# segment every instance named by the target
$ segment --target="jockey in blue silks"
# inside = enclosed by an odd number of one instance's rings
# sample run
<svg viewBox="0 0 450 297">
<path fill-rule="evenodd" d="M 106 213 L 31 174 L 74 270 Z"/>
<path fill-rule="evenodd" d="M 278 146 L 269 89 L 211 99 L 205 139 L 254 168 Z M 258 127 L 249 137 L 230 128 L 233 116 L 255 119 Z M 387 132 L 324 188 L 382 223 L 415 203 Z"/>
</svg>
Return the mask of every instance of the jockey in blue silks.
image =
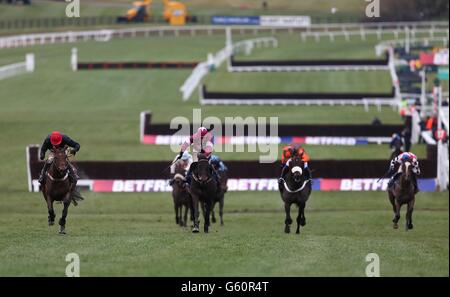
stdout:
<svg viewBox="0 0 450 297">
<path fill-rule="evenodd" d="M 410 152 L 405 152 L 396 157 L 396 158 L 392 159 L 390 163 L 390 167 L 388 173 L 388 177 L 390 177 L 390 179 L 388 185 L 389 188 L 393 186 L 396 179 L 399 175 L 398 169 L 402 164 L 406 162 L 410 162 L 413 167 L 412 172 L 413 170 L 413 181 L 416 193 L 419 191 L 418 186 L 417 179 L 417 175 L 420 175 L 420 170 L 419 163 L 417 159 L 416 155 Z"/>
</svg>

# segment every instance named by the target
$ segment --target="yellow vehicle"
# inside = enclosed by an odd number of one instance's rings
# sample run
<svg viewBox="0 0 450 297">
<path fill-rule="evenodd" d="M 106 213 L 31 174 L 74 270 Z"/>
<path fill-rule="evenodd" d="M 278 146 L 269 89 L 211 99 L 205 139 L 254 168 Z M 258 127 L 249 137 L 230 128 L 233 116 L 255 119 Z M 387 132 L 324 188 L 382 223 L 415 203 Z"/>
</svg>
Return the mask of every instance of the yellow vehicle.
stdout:
<svg viewBox="0 0 450 297">
<path fill-rule="evenodd" d="M 144 22 L 150 19 L 151 15 L 150 11 L 150 7 L 152 3 L 152 0 L 145 0 L 143 1 L 134 1 L 132 7 L 126 12 L 127 13 L 123 16 L 118 17 L 117 22 Z"/>
<path fill-rule="evenodd" d="M 184 25 L 189 20 L 193 20 L 188 15 L 187 11 L 187 7 L 184 3 L 177 1 L 163 0 L 164 9 L 163 10 L 163 16 L 164 20 L 172 25 Z M 117 18 L 117 22 L 143 22 L 148 21 L 151 17 L 151 13 L 150 8 L 152 4 L 152 0 L 145 0 L 143 1 L 137 1 L 133 2 L 133 6 L 127 11 L 126 15 Z"/>
<path fill-rule="evenodd" d="M 164 19 L 172 25 L 183 25 L 186 23 L 187 15 L 187 7 L 184 3 L 176 1 L 164 0 L 163 0 L 164 4 L 164 8 L 163 15 Z"/>
</svg>

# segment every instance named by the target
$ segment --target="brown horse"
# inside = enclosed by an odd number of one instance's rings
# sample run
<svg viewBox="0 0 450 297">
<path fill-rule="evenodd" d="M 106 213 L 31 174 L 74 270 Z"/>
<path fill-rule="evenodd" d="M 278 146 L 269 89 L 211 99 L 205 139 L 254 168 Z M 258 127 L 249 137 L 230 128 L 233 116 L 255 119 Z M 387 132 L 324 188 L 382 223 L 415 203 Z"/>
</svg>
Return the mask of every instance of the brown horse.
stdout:
<svg viewBox="0 0 450 297">
<path fill-rule="evenodd" d="M 280 191 L 281 197 L 284 203 L 286 219 L 285 220 L 285 226 L 284 233 L 290 233 L 290 226 L 292 223 L 292 219 L 290 215 L 290 209 L 292 204 L 296 204 L 298 208 L 297 225 L 296 234 L 300 234 L 300 226 L 306 226 L 306 220 L 304 212 L 307 200 L 308 200 L 312 190 L 311 181 L 303 174 L 304 164 L 298 155 L 290 159 L 289 170 L 284 179 L 284 182 L 280 186 Z"/>
<path fill-rule="evenodd" d="M 185 177 L 185 169 L 181 167 L 178 163 L 175 168 L 175 174 L 173 178 L 172 191 L 173 203 L 174 201 L 175 218 L 176 224 L 186 227 L 187 225 L 187 216 L 188 210 L 191 210 L 191 220 L 193 220 L 192 207 L 192 199 L 190 194 L 187 190 L 187 187 Z M 185 209 L 184 214 L 184 219 L 182 219 L 182 213 L 183 205 Z"/>
<path fill-rule="evenodd" d="M 413 180 L 414 176 L 412 171 L 413 167 L 410 162 L 404 162 L 399 168 L 399 172 L 400 176 L 396 180 L 391 188 L 388 189 L 388 195 L 394 211 L 393 226 L 394 229 L 398 229 L 398 222 L 400 218 L 400 210 L 402 205 L 405 204 L 408 206 L 406 216 L 406 230 L 413 229 L 412 219 L 412 215 L 414 207 L 415 201 L 415 194 Z"/>
<path fill-rule="evenodd" d="M 54 224 L 55 214 L 53 207 L 53 201 L 61 201 L 64 205 L 62 213 L 62 216 L 59 221 L 60 229 L 59 234 L 66 234 L 65 229 L 66 219 L 68 212 L 68 208 L 72 200 L 72 196 L 76 185 L 70 181 L 68 170 L 68 166 L 70 166 L 66 153 L 65 148 L 57 148 L 53 150 L 54 158 L 47 173 L 44 184 L 42 188 L 43 195 L 48 207 L 48 223 L 50 227 Z"/>
<path fill-rule="evenodd" d="M 199 203 L 201 204 L 204 220 L 204 232 L 208 233 L 210 222 L 210 213 L 214 199 L 217 194 L 217 184 L 213 176 L 213 169 L 205 155 L 201 154 L 198 154 L 198 162 L 194 162 L 191 166 L 192 174 L 192 179 L 190 187 L 190 191 L 193 203 L 194 219 L 194 225 L 192 231 L 194 233 L 199 233 Z"/>
<path fill-rule="evenodd" d="M 223 219 L 224 197 L 224 196 L 228 189 L 227 184 L 228 178 L 226 172 L 222 171 L 220 171 L 213 165 L 212 165 L 216 171 L 217 171 L 220 178 L 220 188 L 215 197 L 213 201 L 213 203 L 211 211 L 211 221 L 212 223 L 216 223 L 216 219 L 214 209 L 216 203 L 219 203 L 219 209 L 220 223 L 222 227 L 224 224 Z"/>
</svg>

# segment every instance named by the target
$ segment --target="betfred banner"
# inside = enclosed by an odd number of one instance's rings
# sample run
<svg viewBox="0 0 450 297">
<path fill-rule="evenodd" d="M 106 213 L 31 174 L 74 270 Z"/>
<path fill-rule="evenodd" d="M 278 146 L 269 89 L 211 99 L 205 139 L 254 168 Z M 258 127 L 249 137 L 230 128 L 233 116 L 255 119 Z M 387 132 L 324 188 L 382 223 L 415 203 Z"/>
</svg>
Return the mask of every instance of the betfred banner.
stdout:
<svg viewBox="0 0 450 297">
<path fill-rule="evenodd" d="M 258 16 L 212 16 L 211 19 L 211 23 L 215 25 L 260 25 L 260 17 Z"/>
<path fill-rule="evenodd" d="M 112 192 L 125 193 L 148 192 L 171 192 L 172 188 L 169 184 L 169 180 L 163 179 L 153 179 L 149 180 L 92 180 L 88 188 L 95 192 Z M 322 178 L 312 180 L 312 189 L 316 191 L 387 191 L 388 179 L 382 179 L 379 183 L 377 178 L 372 178 L 326 179 Z M 228 191 L 278 191 L 278 180 L 274 178 L 273 179 L 255 178 L 243 178 L 239 179 L 228 179 Z M 435 179 L 419 179 L 418 183 L 421 191 L 434 191 L 436 187 Z"/>
<path fill-rule="evenodd" d="M 311 26 L 311 20 L 310 16 L 272 16 L 268 15 L 270 16 L 261 16 L 260 19 L 260 26 L 282 27 L 307 27 Z"/>
<path fill-rule="evenodd" d="M 389 137 L 350 137 L 316 136 L 291 136 L 275 137 L 239 136 L 228 137 L 227 135 L 222 137 L 217 137 L 215 143 L 220 144 L 246 145 L 251 144 L 281 144 L 296 143 L 312 145 L 330 145 L 349 146 L 373 144 L 378 144 L 389 143 L 392 139 Z M 142 141 L 144 144 L 159 145 L 170 145 L 183 143 L 190 136 L 176 135 L 152 135 L 148 134 L 143 136 Z"/>
</svg>

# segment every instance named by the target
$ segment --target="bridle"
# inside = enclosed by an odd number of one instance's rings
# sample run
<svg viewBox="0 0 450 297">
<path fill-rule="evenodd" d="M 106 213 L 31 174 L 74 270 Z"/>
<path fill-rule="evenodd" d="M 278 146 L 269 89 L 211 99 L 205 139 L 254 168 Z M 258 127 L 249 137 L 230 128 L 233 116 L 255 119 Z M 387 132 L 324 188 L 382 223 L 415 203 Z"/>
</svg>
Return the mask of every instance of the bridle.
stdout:
<svg viewBox="0 0 450 297">
<path fill-rule="evenodd" d="M 199 180 L 197 176 L 193 172 L 192 176 L 194 180 L 198 183 L 202 184 L 206 184 L 210 182 L 212 180 L 212 176 L 210 176 L 207 180 L 203 181 Z M 207 162 L 209 166 L 210 165 L 208 159 L 202 159 L 198 160 L 198 163 L 203 162 Z M 198 170 L 198 166 L 196 169 Z"/>
<path fill-rule="evenodd" d="M 288 185 L 285 179 L 283 177 L 282 181 L 283 180 L 284 187 L 288 193 L 296 193 L 301 191 L 305 188 L 309 181 L 310 183 L 311 181 L 311 179 L 309 179 L 305 180 L 299 188 L 295 189 L 291 189 Z M 303 173 L 303 171 L 299 165 L 296 165 L 292 167 L 291 170 L 292 173 L 299 172 L 301 176 Z"/>
</svg>

